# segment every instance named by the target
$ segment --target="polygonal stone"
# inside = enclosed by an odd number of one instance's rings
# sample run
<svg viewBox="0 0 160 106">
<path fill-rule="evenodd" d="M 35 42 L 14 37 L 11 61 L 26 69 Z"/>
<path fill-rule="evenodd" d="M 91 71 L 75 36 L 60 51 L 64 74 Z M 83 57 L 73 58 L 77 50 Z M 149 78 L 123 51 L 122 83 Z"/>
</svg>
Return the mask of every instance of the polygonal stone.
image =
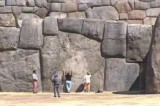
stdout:
<svg viewBox="0 0 160 106">
<path fill-rule="evenodd" d="M 151 41 L 152 33 L 152 26 L 150 25 L 128 25 L 127 36 L 127 62 L 135 62 L 133 63 L 141 62 L 145 62 L 146 64 L 147 60 L 146 62 L 146 57 L 148 53 Z"/>
<path fill-rule="evenodd" d="M 83 19 L 76 19 L 64 18 L 66 19 L 60 18 L 62 19 L 58 19 L 59 30 L 62 31 L 68 32 L 81 34 L 82 25 L 83 23 Z"/>
<path fill-rule="evenodd" d="M 43 33 L 46 35 L 58 35 L 58 28 L 57 19 L 52 17 L 46 17 L 44 20 L 43 32 L 44 31 Z"/>
<path fill-rule="evenodd" d="M 22 7 L 22 12 L 25 13 L 33 13 L 33 7 Z"/>
<path fill-rule="evenodd" d="M 94 19 L 98 19 L 113 20 L 119 20 L 119 15 L 117 11 L 114 7 L 108 6 L 105 6 L 101 7 L 96 7 L 92 9 L 91 8 L 87 9 L 86 13 L 86 17 L 89 18 Z"/>
<path fill-rule="evenodd" d="M 118 1 L 115 5 L 115 6 L 119 13 L 126 13 L 131 11 L 132 10 L 128 2 L 122 1 Z"/>
<path fill-rule="evenodd" d="M 19 17 L 17 16 L 20 15 L 22 11 L 21 12 L 21 7 L 16 6 L 12 6 L 12 11 L 15 17 Z"/>
<path fill-rule="evenodd" d="M 11 6 L 7 6 L 3 7 L 0 7 L 0 13 L 12 13 L 12 11 Z"/>
<path fill-rule="evenodd" d="M 110 5 L 110 0 L 91 0 L 87 3 L 89 6 L 89 7 L 102 6 L 106 6 Z"/>
<path fill-rule="evenodd" d="M 126 22 L 129 24 L 143 24 L 143 20 L 127 20 Z"/>
<path fill-rule="evenodd" d="M 155 1 L 150 3 L 152 9 L 153 8 L 159 8 L 160 6 L 160 1 L 156 0 L 158 1 Z"/>
<path fill-rule="evenodd" d="M 128 14 L 126 13 L 120 13 L 119 16 L 120 14 L 120 19 L 123 20 L 127 20 L 128 18 Z"/>
<path fill-rule="evenodd" d="M 67 18 L 67 13 L 57 12 L 52 12 L 48 15 L 55 18 Z"/>
<path fill-rule="evenodd" d="M 1 52 L 3 50 L 12 50 L 17 49 L 18 45 L 19 37 L 20 33 L 20 29 L 16 28 L 8 27 L 0 27 L 0 48 Z"/>
<path fill-rule="evenodd" d="M 43 7 L 44 3 L 47 3 L 47 0 L 35 0 L 35 5 L 39 7 Z"/>
<path fill-rule="evenodd" d="M 106 60 L 105 74 L 104 89 L 107 91 L 127 91 L 134 90 L 134 91 L 139 89 L 139 82 L 136 86 L 136 88 L 132 88 L 132 87 L 136 81 L 137 79 L 138 81 L 139 73 L 139 65 L 134 63 L 126 63 L 125 60 L 126 59 L 111 58 L 107 59 Z"/>
<path fill-rule="evenodd" d="M 151 8 L 147 10 L 146 9 L 146 13 L 148 17 L 157 17 L 158 16 L 160 12 L 160 8 Z"/>
<path fill-rule="evenodd" d="M 68 2 L 66 3 L 62 3 L 61 12 L 68 12 L 66 13 L 70 12 L 73 12 L 78 11 L 78 5 L 76 3 Z"/>
<path fill-rule="evenodd" d="M 13 14 L 9 13 L 10 14 L 0 14 L 0 26 L 11 27 L 15 27 L 16 26 L 15 17 L 14 18 Z"/>
<path fill-rule="evenodd" d="M 128 0 L 128 2 L 133 10 L 135 9 L 135 1 L 140 1 L 138 0 Z"/>
<path fill-rule="evenodd" d="M 156 0 L 141 0 L 139 1 L 148 2 L 152 2 Z"/>
<path fill-rule="evenodd" d="M 0 3 L 0 7 L 3 6 L 1 7 L 5 6 L 5 0 L 1 0 Z"/>
<path fill-rule="evenodd" d="M 104 21 L 98 20 L 85 19 L 83 25 L 82 31 L 82 35 L 85 35 L 86 37 L 94 39 L 98 41 L 102 41 L 103 39 L 104 24 Z"/>
<path fill-rule="evenodd" d="M 86 18 L 85 13 L 86 12 L 71 12 L 73 13 L 68 13 L 68 18 Z"/>
<path fill-rule="evenodd" d="M 138 10 L 134 10 L 128 13 L 128 15 L 129 19 L 132 20 L 144 19 L 146 16 L 146 15 L 145 11 Z"/>
<path fill-rule="evenodd" d="M 101 51 L 102 56 L 107 58 L 112 57 L 110 58 L 114 57 L 115 59 L 115 57 L 120 58 L 125 58 L 126 56 L 126 39 L 127 27 L 127 23 L 123 22 L 115 22 L 117 21 L 109 22 L 109 21 L 105 23 L 104 35 L 102 43 L 102 53 Z"/>
<path fill-rule="evenodd" d="M 61 10 L 61 3 L 52 3 L 51 6 L 50 11 L 53 12 L 60 12 Z"/>
<path fill-rule="evenodd" d="M 23 20 L 21 31 L 20 38 L 19 48 L 20 46 L 20 48 L 33 49 L 38 49 L 42 47 L 43 46 L 43 42 L 42 27 L 42 21 L 44 20 L 36 18 L 31 18 L 33 19 Z"/>
<path fill-rule="evenodd" d="M 12 6 L 16 5 L 16 0 L 6 0 L 6 6 Z"/>
<path fill-rule="evenodd" d="M 16 0 L 17 6 L 26 6 L 26 0 Z"/>
<path fill-rule="evenodd" d="M 35 1 L 33 0 L 26 0 L 26 5 L 29 6 L 35 6 Z"/>
<path fill-rule="evenodd" d="M 49 3 L 64 3 L 66 1 L 64 0 L 48 0 Z"/>
<path fill-rule="evenodd" d="M 45 18 L 46 14 L 47 16 L 48 10 L 45 8 L 40 8 L 36 13 L 39 17 L 44 18 Z"/>
<path fill-rule="evenodd" d="M 144 24 L 147 25 L 155 25 L 156 19 L 158 18 L 146 17 L 143 21 Z"/>
<path fill-rule="evenodd" d="M 87 4 L 78 4 L 78 10 L 80 11 L 84 11 L 88 9 L 89 8 Z"/>
<path fill-rule="evenodd" d="M 150 8 L 150 3 L 137 1 L 135 3 L 135 9 L 140 10 L 145 10 Z"/>
</svg>

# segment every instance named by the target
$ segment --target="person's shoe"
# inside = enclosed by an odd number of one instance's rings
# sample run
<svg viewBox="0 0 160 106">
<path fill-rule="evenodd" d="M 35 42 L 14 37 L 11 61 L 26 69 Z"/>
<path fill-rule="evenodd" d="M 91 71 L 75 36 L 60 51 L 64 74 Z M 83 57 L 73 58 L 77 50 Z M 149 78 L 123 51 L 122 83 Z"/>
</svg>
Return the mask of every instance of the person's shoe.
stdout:
<svg viewBox="0 0 160 106">
<path fill-rule="evenodd" d="M 89 92 L 90 92 L 90 90 L 86 91 Z"/>
<path fill-rule="evenodd" d="M 54 97 L 57 97 L 55 94 Z"/>
<path fill-rule="evenodd" d="M 59 95 L 58 97 L 60 97 Z"/>
<path fill-rule="evenodd" d="M 80 93 L 84 93 L 85 91 L 84 90 Z"/>
<path fill-rule="evenodd" d="M 38 92 L 33 92 L 35 94 Z"/>
</svg>

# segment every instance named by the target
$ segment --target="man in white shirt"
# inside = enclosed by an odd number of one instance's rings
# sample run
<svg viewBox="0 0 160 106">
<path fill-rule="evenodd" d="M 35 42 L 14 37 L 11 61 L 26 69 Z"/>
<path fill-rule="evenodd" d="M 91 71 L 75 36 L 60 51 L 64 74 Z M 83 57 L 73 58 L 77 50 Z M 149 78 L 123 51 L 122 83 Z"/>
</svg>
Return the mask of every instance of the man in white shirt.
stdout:
<svg viewBox="0 0 160 106">
<path fill-rule="evenodd" d="M 37 93 L 38 81 L 37 83 L 38 79 L 38 78 L 36 74 L 37 72 L 38 71 L 34 70 L 32 75 L 33 81 L 33 93 Z"/>
<path fill-rule="evenodd" d="M 91 79 L 90 81 L 91 76 L 90 72 L 87 72 L 87 75 L 84 76 L 85 83 L 84 88 L 85 89 L 81 92 L 87 92 L 85 91 L 89 92 L 90 92 Z"/>
</svg>

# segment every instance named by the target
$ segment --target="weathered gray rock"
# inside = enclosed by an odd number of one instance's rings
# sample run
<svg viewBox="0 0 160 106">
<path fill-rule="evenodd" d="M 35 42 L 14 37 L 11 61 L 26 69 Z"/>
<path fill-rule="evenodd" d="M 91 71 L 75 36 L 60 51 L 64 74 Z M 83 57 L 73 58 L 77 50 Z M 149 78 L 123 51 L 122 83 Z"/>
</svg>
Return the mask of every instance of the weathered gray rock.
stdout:
<svg viewBox="0 0 160 106">
<path fill-rule="evenodd" d="M 121 58 L 125 58 L 126 56 L 126 39 L 127 27 L 127 23 L 123 22 L 118 22 L 112 21 L 114 22 L 106 22 L 105 24 L 104 35 L 102 43 L 102 47 L 101 51 L 102 49 L 101 53 L 102 51 L 102 56 L 107 58 L 109 57 L 113 58 L 112 57 L 116 58 L 114 57 Z"/>
<path fill-rule="evenodd" d="M 20 29 L 16 28 L 8 27 L 10 28 L 4 27 L 0 27 L 0 48 L 1 52 L 3 50 L 12 50 L 17 49 L 18 45 L 19 37 L 20 33 Z"/>
<path fill-rule="evenodd" d="M 129 24 L 143 24 L 143 21 L 141 20 L 127 20 L 126 22 Z"/>
<path fill-rule="evenodd" d="M 26 0 L 26 5 L 29 6 L 33 6 L 34 8 L 35 4 L 35 1 L 33 0 Z"/>
<path fill-rule="evenodd" d="M 33 13 L 33 7 L 22 7 L 22 12 L 25 13 Z"/>
<path fill-rule="evenodd" d="M 127 63 L 126 64 L 125 59 L 121 59 L 109 58 L 111 59 L 106 59 L 105 75 L 104 88 L 107 91 L 126 91 L 135 90 L 139 89 L 139 84 L 136 85 L 136 88 L 132 88 L 134 84 L 138 79 L 139 73 L 139 65 L 134 63 Z"/>
<path fill-rule="evenodd" d="M 43 68 L 43 72 L 44 80 L 42 80 L 43 90 L 46 91 L 52 91 L 53 87 L 52 86 L 51 78 L 54 73 L 56 72 L 58 73 L 60 78 L 62 77 L 62 72 L 64 71 L 69 72 L 67 71 L 73 70 L 74 76 L 73 74 L 72 80 L 73 84 L 71 92 L 72 91 L 79 91 L 83 90 L 82 82 L 83 78 L 87 71 L 91 71 L 92 75 L 91 82 L 92 82 L 91 89 L 92 91 L 96 91 L 99 89 L 103 90 L 104 76 L 104 60 L 100 55 L 100 51 L 99 53 L 100 48 L 100 44 L 96 41 L 87 38 L 81 35 L 73 34 L 68 34 L 60 32 L 58 36 L 53 36 L 55 37 L 49 36 L 45 37 L 45 42 L 44 47 L 42 50 Z"/>
<path fill-rule="evenodd" d="M 110 0 L 112 6 L 114 6 L 117 2 L 119 0 Z"/>
<path fill-rule="evenodd" d="M 135 9 L 135 1 L 140 1 L 138 0 L 128 0 L 128 2 L 133 10 Z"/>
<path fill-rule="evenodd" d="M 123 1 L 118 1 L 115 5 L 115 6 L 119 13 L 127 13 L 131 11 L 132 10 L 128 2 L 126 1 L 127 2 Z"/>
<path fill-rule="evenodd" d="M 150 8 L 150 3 L 146 2 L 144 2 L 136 1 L 135 4 L 135 9 L 140 10 L 145 10 Z"/>
<path fill-rule="evenodd" d="M 80 11 L 84 11 L 88 9 L 89 8 L 87 4 L 78 4 L 78 10 Z"/>
<path fill-rule="evenodd" d="M 51 5 L 52 4 L 47 2 L 43 4 L 43 8 L 44 7 L 48 10 L 50 10 Z"/>
<path fill-rule="evenodd" d="M 25 50 L 19 49 L 16 51 L 10 51 L 0 52 L 0 70 L 1 68 L 0 75 L 0 83 L 1 91 L 4 92 L 32 92 L 33 85 L 32 82 L 32 73 L 34 69 L 37 69 L 38 71 L 38 91 L 42 91 L 41 80 L 40 63 L 39 55 L 39 51 L 33 50 Z"/>
<path fill-rule="evenodd" d="M 35 12 L 39 17 L 44 18 L 45 18 L 46 14 L 47 16 L 48 10 L 45 8 L 41 8 L 36 12 Z"/>
<path fill-rule="evenodd" d="M 73 13 L 68 13 L 68 18 L 86 18 L 85 12 L 71 12 Z"/>
<path fill-rule="evenodd" d="M 61 10 L 61 3 L 52 3 L 51 6 L 50 11 L 53 12 L 60 12 Z"/>
<path fill-rule="evenodd" d="M 52 17 L 47 17 L 44 19 L 43 32 L 45 35 L 58 35 L 58 28 L 57 19 Z"/>
<path fill-rule="evenodd" d="M 21 7 L 16 6 L 12 6 L 12 11 L 15 17 L 17 18 L 22 12 Z"/>
<path fill-rule="evenodd" d="M 0 6 L 3 6 L 1 7 L 5 6 L 5 0 L 1 0 L 0 2 Z"/>
<path fill-rule="evenodd" d="M 88 4 L 89 7 L 102 6 L 106 6 L 110 5 L 110 0 L 89 0 L 87 4 Z"/>
<path fill-rule="evenodd" d="M 52 12 L 48 15 L 55 18 L 67 18 L 67 13 L 57 12 Z"/>
<path fill-rule="evenodd" d="M 91 8 L 87 9 L 86 13 L 86 17 L 89 18 L 94 19 L 98 19 L 113 20 L 119 20 L 119 15 L 117 11 L 114 7 L 108 6 L 105 6 L 101 7 L 96 7 L 92 9 Z"/>
<path fill-rule="evenodd" d="M 34 13 L 38 11 L 40 8 L 36 6 L 34 7 L 33 8 Z"/>
<path fill-rule="evenodd" d="M 155 23 L 157 18 L 146 17 L 143 21 L 144 24 L 147 25 L 155 25 Z"/>
<path fill-rule="evenodd" d="M 104 25 L 105 21 L 99 20 L 95 20 L 85 19 L 83 25 L 82 31 L 82 35 L 86 35 L 85 36 L 90 38 L 93 39 L 97 40 L 98 41 L 102 41 L 103 39 Z"/>
<path fill-rule="evenodd" d="M 119 15 L 121 20 L 127 20 L 128 18 L 128 14 L 126 13 L 120 13 Z"/>
<path fill-rule="evenodd" d="M 5 7 L 0 7 L 0 13 L 12 13 L 12 11 L 11 6 L 3 6 Z"/>
<path fill-rule="evenodd" d="M 6 6 L 12 6 L 16 5 L 16 0 L 6 0 Z"/>
<path fill-rule="evenodd" d="M 159 43 L 160 39 L 160 14 L 157 19 L 156 23 L 154 27 L 154 31 L 153 33 L 152 40 L 148 56 L 147 70 L 146 79 L 146 92 L 149 93 L 160 93 L 160 76 L 159 78 L 160 70 L 159 66 L 160 62 L 160 53 L 159 55 L 160 47 L 160 41 Z"/>
<path fill-rule="evenodd" d="M 64 0 L 48 0 L 49 3 L 64 3 L 66 1 Z"/>
<path fill-rule="evenodd" d="M 15 27 L 16 26 L 15 21 L 15 16 L 14 18 L 13 14 L 9 13 L 10 14 L 0 14 L 0 26 L 11 27 Z"/>
<path fill-rule="evenodd" d="M 68 12 L 66 13 L 70 12 L 73 12 L 78 11 L 78 5 L 76 3 L 68 2 L 66 3 L 62 3 L 61 8 L 61 12 Z"/>
<path fill-rule="evenodd" d="M 146 16 L 146 12 L 144 11 L 138 10 L 134 10 L 130 12 L 129 11 L 128 16 L 130 20 L 135 20 L 144 19 Z M 148 11 L 148 10 L 147 9 L 147 11 Z"/>
<path fill-rule="evenodd" d="M 44 3 L 47 3 L 47 0 L 35 0 L 35 5 L 39 7 L 43 7 Z"/>
<path fill-rule="evenodd" d="M 141 62 L 146 63 L 147 61 L 146 62 L 146 57 L 148 53 L 151 41 L 152 33 L 152 26 L 150 25 L 128 25 L 127 38 L 127 62 L 135 62 L 133 63 Z"/>
<path fill-rule="evenodd" d="M 21 31 L 20 38 L 19 47 L 21 48 L 34 49 L 38 49 L 42 47 L 43 46 L 43 42 L 42 27 L 42 21 L 44 20 L 36 18 L 31 18 L 33 19 L 23 20 Z"/>
<path fill-rule="evenodd" d="M 17 6 L 26 6 L 26 0 L 16 0 Z"/>
<path fill-rule="evenodd" d="M 58 19 L 59 30 L 62 31 L 68 32 L 81 34 L 82 27 L 83 21 L 83 19 L 74 19 L 64 18 L 66 19 L 60 18 L 62 19 Z"/>
<path fill-rule="evenodd" d="M 151 8 L 159 8 L 160 6 L 160 1 L 156 0 L 158 1 L 151 2 L 150 4 Z"/>
<path fill-rule="evenodd" d="M 160 8 L 151 8 L 147 10 L 146 9 L 146 13 L 148 17 L 157 17 L 158 16 L 160 12 Z"/>
<path fill-rule="evenodd" d="M 152 2 L 156 0 L 141 0 L 139 1 L 148 2 Z"/>
</svg>

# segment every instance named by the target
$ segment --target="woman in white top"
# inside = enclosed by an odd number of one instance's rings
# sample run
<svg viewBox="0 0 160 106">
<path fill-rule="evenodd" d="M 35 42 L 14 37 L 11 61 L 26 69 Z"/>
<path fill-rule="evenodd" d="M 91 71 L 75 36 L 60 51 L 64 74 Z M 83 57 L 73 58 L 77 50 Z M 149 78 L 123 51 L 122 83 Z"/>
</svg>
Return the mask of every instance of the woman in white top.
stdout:
<svg viewBox="0 0 160 106">
<path fill-rule="evenodd" d="M 33 93 L 37 93 L 38 81 L 37 83 L 38 79 L 38 78 L 36 74 L 37 72 L 38 71 L 34 70 L 32 75 L 33 81 Z"/>
<path fill-rule="evenodd" d="M 87 92 L 85 91 L 89 92 L 90 92 L 91 79 L 90 81 L 91 76 L 90 72 L 87 72 L 87 75 L 84 76 L 85 83 L 83 92 Z"/>
</svg>

